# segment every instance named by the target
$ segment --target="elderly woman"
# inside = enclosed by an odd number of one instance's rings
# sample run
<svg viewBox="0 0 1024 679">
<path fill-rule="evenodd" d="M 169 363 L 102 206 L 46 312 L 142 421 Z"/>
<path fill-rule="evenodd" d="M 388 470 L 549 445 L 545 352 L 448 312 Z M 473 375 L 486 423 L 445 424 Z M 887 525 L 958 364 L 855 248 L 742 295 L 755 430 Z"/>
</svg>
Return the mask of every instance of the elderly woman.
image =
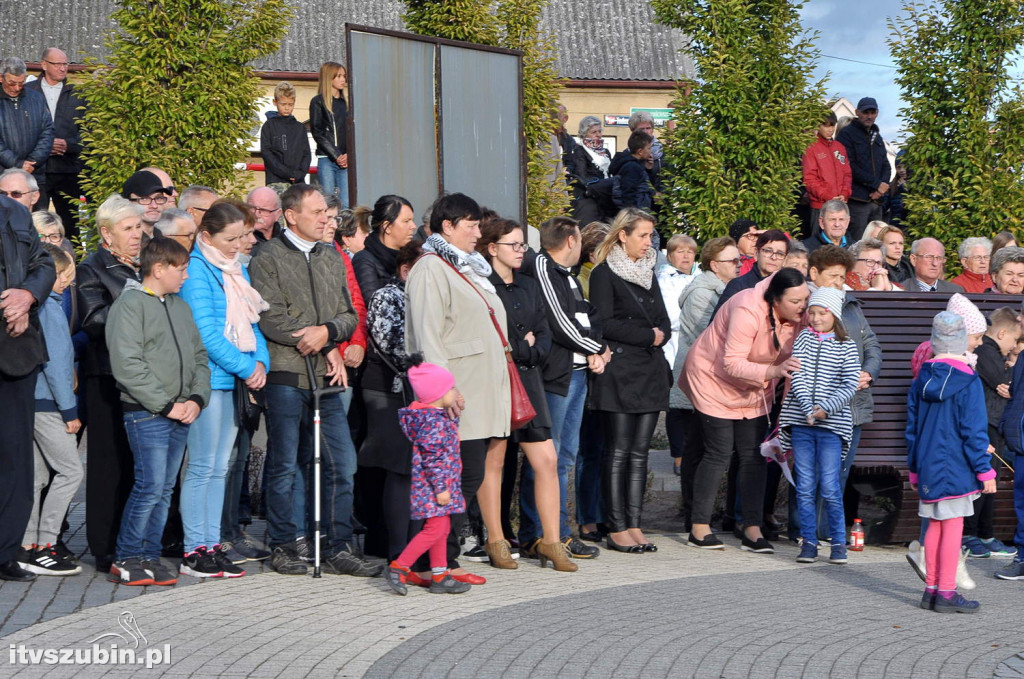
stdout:
<svg viewBox="0 0 1024 679">
<path fill-rule="evenodd" d="M 88 459 L 86 483 L 86 523 L 88 544 L 101 574 L 110 570 L 123 509 L 134 482 L 134 463 L 123 423 L 119 389 L 113 377 L 104 333 L 109 309 L 121 293 L 127 280 L 140 281 L 139 262 L 143 229 L 141 207 L 118 195 L 111 195 L 97 209 L 96 222 L 101 241 L 99 248 L 78 266 L 78 300 L 83 329 L 90 339 L 80 368 L 88 420 Z"/>
<path fill-rule="evenodd" d="M 988 238 L 980 237 L 973 237 L 963 240 L 959 247 L 958 254 L 963 267 L 963 272 L 951 281 L 961 286 L 968 293 L 979 293 L 984 292 L 992 287 L 992 280 L 989 274 L 992 248 L 992 243 Z"/>
<path fill-rule="evenodd" d="M 659 270 L 657 276 L 666 310 L 670 318 L 672 333 L 664 348 L 666 358 L 670 365 L 674 362 L 676 352 L 679 316 L 679 297 L 684 288 L 701 272 L 696 262 L 699 246 L 692 237 L 682 234 L 676 234 L 670 238 L 666 246 L 667 254 L 667 262 Z"/>
<path fill-rule="evenodd" d="M 363 249 L 365 235 L 357 240 L 349 239 L 349 243 L 355 246 L 354 250 L 347 247 L 344 232 L 354 231 L 362 233 L 354 224 L 354 215 L 357 210 L 366 216 L 370 212 L 368 208 L 358 207 L 353 210 L 342 210 L 340 199 L 333 195 L 325 195 L 328 222 L 321 241 L 333 245 L 345 264 L 346 280 L 353 307 L 357 314 L 358 323 L 355 331 L 349 341 L 338 344 L 347 370 L 347 384 L 351 387 L 343 395 L 343 401 L 347 412 L 351 406 L 356 377 L 354 372 L 362 363 L 365 356 L 367 343 L 366 304 L 350 257 Z"/>
<path fill-rule="evenodd" d="M 913 278 L 915 274 L 913 266 L 908 257 L 904 254 L 905 236 L 900 228 L 892 226 L 888 226 L 879 231 L 877 237 L 883 244 L 883 265 L 889 272 L 889 277 L 892 282 L 900 283 Z"/>
<path fill-rule="evenodd" d="M 608 177 L 608 170 L 611 160 L 610 152 L 603 146 L 603 133 L 601 121 L 595 116 L 586 116 L 579 122 L 579 134 L 582 142 L 573 149 L 573 166 L 570 171 L 586 185 Z"/>
<path fill-rule="evenodd" d="M 40 239 L 61 248 L 71 256 L 73 262 L 75 257 L 74 247 L 65 236 L 65 230 L 61 219 L 55 212 L 40 210 L 32 213 L 33 225 Z M 76 282 L 73 277 L 71 282 L 62 292 L 61 306 L 68 320 L 69 327 L 72 333 L 76 333 L 78 329 L 79 318 L 76 288 Z M 74 336 L 73 340 L 77 356 L 84 347 L 80 340 L 85 340 L 84 336 Z"/>
<path fill-rule="evenodd" d="M 848 250 L 854 259 L 854 263 L 848 272 L 845 279 L 845 289 L 859 291 L 897 291 L 903 289 L 890 280 L 889 271 L 885 268 L 883 252 L 884 246 L 880 240 L 872 238 L 865 238 L 852 245 Z"/>
<path fill-rule="evenodd" d="M 986 291 L 1007 294 L 1020 295 L 1024 290 L 1024 248 L 1014 246 L 1001 248 L 992 259 L 991 268 L 992 287 Z"/>
<path fill-rule="evenodd" d="M 602 483 L 609 549 L 630 553 L 654 552 L 657 548 L 644 535 L 641 529 L 643 501 L 646 488 L 648 454 L 651 440 L 660 412 L 668 409 L 668 391 L 671 373 L 662 348 L 671 333 L 671 326 L 654 272 L 657 254 L 650 244 L 656 221 L 652 216 L 636 208 L 625 208 L 616 217 L 608 234 L 596 253 L 597 264 L 590 278 L 590 300 L 598 309 L 603 335 L 612 353 L 612 360 L 601 374 L 591 374 L 588 384 L 588 401 L 592 410 L 600 412 L 605 425 L 605 450 L 602 469 Z"/>
<path fill-rule="evenodd" d="M 365 242 L 371 230 L 370 222 L 372 211 L 366 206 L 357 206 L 351 209 L 340 212 L 337 231 L 334 235 L 336 243 L 340 245 L 350 258 L 365 248 Z"/>
<path fill-rule="evenodd" d="M 441 196 L 432 206 L 430 223 L 431 233 L 422 247 L 432 256 L 421 257 L 410 271 L 407 284 L 406 346 L 409 352 L 421 352 L 425 360 L 452 371 L 463 397 L 451 414 L 460 416 L 459 427 L 463 493 L 468 507 L 483 480 L 488 439 L 509 437 L 511 421 L 511 387 L 505 354 L 506 346 L 498 332 L 508 326 L 504 307 L 490 279 L 492 266 L 474 250 L 480 235 L 481 209 L 474 199 L 460 193 Z M 457 529 L 450 532 L 448 547 L 449 565 L 456 580 L 482 585 L 485 580 L 461 569 L 456 559 L 459 549 Z M 456 526 L 466 523 L 465 513 L 455 516 Z"/>
<path fill-rule="evenodd" d="M 669 409 L 665 419 L 672 457 L 676 458 L 681 479 L 683 519 L 688 525 L 692 507 L 694 473 L 703 453 L 700 424 L 691 402 L 676 383 L 679 377 L 690 348 L 707 326 L 728 282 L 739 276 L 740 269 L 739 250 L 731 237 L 719 237 L 707 242 L 701 252 L 701 266 L 703 270 L 681 293 L 678 299 L 680 310 L 678 317 L 678 347 L 673 363 L 673 382 L 669 396 Z"/>
<path fill-rule="evenodd" d="M 795 269 L 784 268 L 751 289 L 740 292 L 721 308 L 708 328 L 697 340 L 687 356 L 679 385 L 697 410 L 703 434 L 704 455 L 695 473 L 692 524 L 687 544 L 704 549 L 723 549 L 724 545 L 712 533 L 709 523 L 714 502 L 721 479 L 734 453 L 739 455 L 738 481 L 745 527 L 740 549 L 756 553 L 774 553 L 774 549 L 761 533 L 766 468 L 759 447 L 768 432 L 768 417 L 777 382 L 799 369 L 799 361 L 792 358 L 793 342 L 802 325 L 809 294 L 803 275 Z"/>
</svg>

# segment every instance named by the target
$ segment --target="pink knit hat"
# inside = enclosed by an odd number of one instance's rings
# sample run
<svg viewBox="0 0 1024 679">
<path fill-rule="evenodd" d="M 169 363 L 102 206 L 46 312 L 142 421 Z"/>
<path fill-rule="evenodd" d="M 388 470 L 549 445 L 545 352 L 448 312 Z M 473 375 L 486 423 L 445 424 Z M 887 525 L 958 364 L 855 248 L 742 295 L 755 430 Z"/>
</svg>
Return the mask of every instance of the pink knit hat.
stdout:
<svg viewBox="0 0 1024 679">
<path fill-rule="evenodd" d="M 431 403 L 440 399 L 455 386 L 455 377 L 447 370 L 434 364 L 423 362 L 408 369 L 407 376 L 416 395 L 417 400 L 423 403 Z"/>
<path fill-rule="evenodd" d="M 968 335 L 987 332 L 988 324 L 985 317 L 976 305 L 963 295 L 959 293 L 955 293 L 950 298 L 947 305 L 946 310 L 962 317 L 964 321 L 966 331 Z"/>
</svg>

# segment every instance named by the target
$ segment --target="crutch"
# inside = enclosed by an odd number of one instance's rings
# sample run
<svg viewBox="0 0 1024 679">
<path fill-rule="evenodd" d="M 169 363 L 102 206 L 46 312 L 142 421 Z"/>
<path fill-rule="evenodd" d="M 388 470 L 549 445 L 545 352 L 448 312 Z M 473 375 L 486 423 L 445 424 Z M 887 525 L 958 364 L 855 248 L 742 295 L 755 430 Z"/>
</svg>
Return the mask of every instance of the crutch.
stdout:
<svg viewBox="0 0 1024 679">
<path fill-rule="evenodd" d="M 314 482 L 314 565 L 313 578 L 321 578 L 321 560 L 320 547 L 321 531 L 320 516 L 321 512 L 320 481 L 321 449 L 320 427 L 321 423 L 320 412 L 320 400 L 322 396 L 345 392 L 345 386 L 332 387 L 320 385 L 317 380 L 313 361 L 311 355 L 305 355 L 305 360 L 310 387 L 313 396 L 314 412 L 314 454 L 313 458 L 314 468 L 313 472 Z"/>
</svg>

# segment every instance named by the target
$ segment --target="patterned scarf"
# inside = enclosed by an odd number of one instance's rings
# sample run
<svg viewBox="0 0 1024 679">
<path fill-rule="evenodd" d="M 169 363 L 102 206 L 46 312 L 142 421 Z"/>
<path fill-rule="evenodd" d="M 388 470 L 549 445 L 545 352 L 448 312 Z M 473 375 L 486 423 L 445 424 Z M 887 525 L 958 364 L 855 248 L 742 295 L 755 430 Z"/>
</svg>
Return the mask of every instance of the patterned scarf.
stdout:
<svg viewBox="0 0 1024 679">
<path fill-rule="evenodd" d="M 593 139 L 595 138 L 584 137 L 582 141 L 584 146 L 603 155 L 608 155 L 609 153 L 604 147 L 602 138 Z"/>
<path fill-rule="evenodd" d="M 652 285 L 654 269 L 657 259 L 657 251 L 649 247 L 645 256 L 635 261 L 629 258 L 621 244 L 616 244 L 608 254 L 606 261 L 609 267 L 614 273 L 627 282 L 633 283 L 645 289 L 650 290 Z"/>
<path fill-rule="evenodd" d="M 259 321 L 261 311 L 269 309 L 269 305 L 251 285 L 245 280 L 239 256 L 229 259 L 213 246 L 206 243 L 200 237 L 194 242 L 205 260 L 223 273 L 223 288 L 226 299 L 226 315 L 224 336 L 242 352 L 254 352 L 256 348 L 256 337 L 251 325 Z"/>
<path fill-rule="evenodd" d="M 133 258 L 117 252 L 111 248 L 108 244 L 104 242 L 100 245 L 109 252 L 115 259 L 119 263 L 130 267 L 133 271 L 138 272 L 140 269 L 140 261 L 138 257 Z"/>
<path fill-rule="evenodd" d="M 439 256 L 480 287 L 488 292 L 495 293 L 495 287 L 488 279 L 492 272 L 491 266 L 483 256 L 476 252 L 466 253 L 455 247 L 438 234 L 430 234 L 423 246 L 424 251 L 433 253 Z"/>
</svg>

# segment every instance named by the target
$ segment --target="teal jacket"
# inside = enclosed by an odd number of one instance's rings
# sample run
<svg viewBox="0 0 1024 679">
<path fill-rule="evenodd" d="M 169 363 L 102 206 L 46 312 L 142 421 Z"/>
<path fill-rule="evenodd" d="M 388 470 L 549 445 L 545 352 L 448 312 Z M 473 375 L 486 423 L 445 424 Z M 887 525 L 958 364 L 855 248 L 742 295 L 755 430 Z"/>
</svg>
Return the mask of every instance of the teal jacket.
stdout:
<svg viewBox="0 0 1024 679">
<path fill-rule="evenodd" d="M 191 400 L 203 408 L 208 403 L 210 394 L 210 373 L 207 354 L 187 303 L 174 294 L 166 295 L 162 301 L 133 280 L 128 280 L 122 293 L 110 308 L 105 329 L 106 342 L 110 355 L 112 372 L 121 392 L 121 399 L 126 410 L 143 409 L 165 417 L 175 404 Z"/>
</svg>

